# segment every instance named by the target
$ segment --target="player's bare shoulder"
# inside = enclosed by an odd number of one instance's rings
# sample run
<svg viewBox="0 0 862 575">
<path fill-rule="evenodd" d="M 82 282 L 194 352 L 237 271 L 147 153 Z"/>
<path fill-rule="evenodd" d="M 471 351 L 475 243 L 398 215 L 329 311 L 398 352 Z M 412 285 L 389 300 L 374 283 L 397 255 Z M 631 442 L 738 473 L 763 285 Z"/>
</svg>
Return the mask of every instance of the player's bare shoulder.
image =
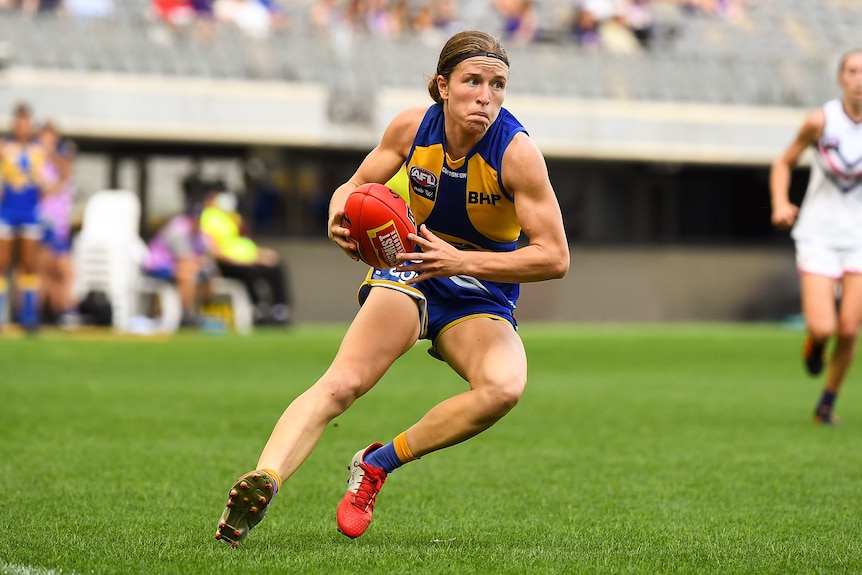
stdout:
<svg viewBox="0 0 862 575">
<path fill-rule="evenodd" d="M 409 149 L 417 133 L 428 107 L 412 107 L 402 111 L 395 116 L 387 127 L 382 138 L 382 143 L 400 148 L 405 146 Z"/>
<path fill-rule="evenodd" d="M 513 192 L 519 189 L 542 189 L 548 181 L 547 167 L 544 157 L 535 142 L 525 132 L 519 132 L 514 136 L 504 152 L 501 169 L 503 182 L 507 189 Z"/>
<path fill-rule="evenodd" d="M 824 130 L 826 119 L 823 107 L 818 107 L 808 113 L 804 121 L 800 130 L 800 137 L 804 139 L 807 143 L 816 143 L 821 137 Z"/>
</svg>

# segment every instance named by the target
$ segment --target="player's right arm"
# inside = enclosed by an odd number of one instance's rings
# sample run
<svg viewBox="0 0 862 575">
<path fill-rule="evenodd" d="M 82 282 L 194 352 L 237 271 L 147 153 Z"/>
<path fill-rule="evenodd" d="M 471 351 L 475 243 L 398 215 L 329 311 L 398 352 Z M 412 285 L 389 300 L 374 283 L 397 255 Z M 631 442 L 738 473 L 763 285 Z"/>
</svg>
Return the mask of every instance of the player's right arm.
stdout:
<svg viewBox="0 0 862 575">
<path fill-rule="evenodd" d="M 791 228 L 796 219 L 799 208 L 790 201 L 789 193 L 792 170 L 805 150 L 816 143 L 821 137 L 825 123 L 825 116 L 822 108 L 818 108 L 807 116 L 795 138 L 788 148 L 772 163 L 769 180 L 772 214 L 771 219 L 774 226 L 781 228 Z"/>
<path fill-rule="evenodd" d="M 328 232 L 330 239 L 344 251 L 352 259 L 359 261 L 354 242 L 349 238 L 349 230 L 341 225 L 344 206 L 349 195 L 358 187 L 366 183 L 384 183 L 396 174 L 406 159 L 427 108 L 409 108 L 398 114 L 386 128 L 379 144 L 367 155 L 351 178 L 336 189 L 331 198 L 329 206 Z"/>
</svg>

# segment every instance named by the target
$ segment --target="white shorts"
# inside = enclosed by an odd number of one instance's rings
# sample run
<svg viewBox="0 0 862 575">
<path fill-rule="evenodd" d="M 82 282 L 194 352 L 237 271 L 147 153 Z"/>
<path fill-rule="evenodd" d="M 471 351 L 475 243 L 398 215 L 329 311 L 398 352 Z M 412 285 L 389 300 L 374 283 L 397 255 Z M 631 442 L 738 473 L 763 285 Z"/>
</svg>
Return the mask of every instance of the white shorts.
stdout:
<svg viewBox="0 0 862 575">
<path fill-rule="evenodd" d="M 4 221 L 0 220 L 0 239 L 13 239 L 16 237 L 38 241 L 42 239 L 43 235 L 43 226 L 40 224 L 30 224 L 13 226 Z"/>
<path fill-rule="evenodd" d="M 806 241 L 796 241 L 796 255 L 797 269 L 802 273 L 808 273 L 838 279 L 849 273 L 862 274 L 862 246 L 838 249 Z"/>
</svg>

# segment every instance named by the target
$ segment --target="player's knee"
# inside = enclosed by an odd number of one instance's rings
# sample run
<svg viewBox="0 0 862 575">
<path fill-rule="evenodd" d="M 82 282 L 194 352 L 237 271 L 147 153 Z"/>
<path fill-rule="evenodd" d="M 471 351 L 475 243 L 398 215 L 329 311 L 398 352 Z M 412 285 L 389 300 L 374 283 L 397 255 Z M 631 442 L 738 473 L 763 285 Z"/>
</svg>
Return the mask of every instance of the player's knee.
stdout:
<svg viewBox="0 0 862 575">
<path fill-rule="evenodd" d="M 526 382 L 525 380 L 517 380 L 502 388 L 500 394 L 500 403 L 507 413 L 518 404 L 523 394 Z"/>
<path fill-rule="evenodd" d="M 486 388 L 485 399 L 486 409 L 490 417 L 498 419 L 504 416 L 516 406 L 522 397 L 526 382 L 525 378 L 512 377 L 505 380 L 498 381 Z"/>
<path fill-rule="evenodd" d="M 361 379 L 355 374 L 348 372 L 329 374 L 319 383 L 321 390 L 325 395 L 332 409 L 339 413 L 344 411 L 361 395 L 362 383 Z"/>
<path fill-rule="evenodd" d="M 818 322 L 811 322 L 808 327 L 809 332 L 815 341 L 824 341 L 836 334 L 836 330 L 837 328 L 834 322 L 824 321 Z"/>
</svg>

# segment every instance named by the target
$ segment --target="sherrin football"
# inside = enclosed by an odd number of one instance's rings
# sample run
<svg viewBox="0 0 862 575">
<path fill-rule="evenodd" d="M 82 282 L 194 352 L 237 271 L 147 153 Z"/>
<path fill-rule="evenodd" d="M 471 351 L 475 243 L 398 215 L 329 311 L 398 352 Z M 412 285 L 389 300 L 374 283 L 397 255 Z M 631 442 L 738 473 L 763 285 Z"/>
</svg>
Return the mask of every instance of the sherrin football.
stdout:
<svg viewBox="0 0 862 575">
<path fill-rule="evenodd" d="M 416 232 L 415 219 L 407 203 L 398 193 L 380 183 L 368 183 L 358 187 L 349 195 L 344 207 L 342 225 L 350 231 L 350 237 L 356 242 L 359 255 L 362 261 L 375 268 L 391 268 L 397 265 L 395 254 L 414 251 L 415 244 L 407 239 L 408 234 Z"/>
</svg>

